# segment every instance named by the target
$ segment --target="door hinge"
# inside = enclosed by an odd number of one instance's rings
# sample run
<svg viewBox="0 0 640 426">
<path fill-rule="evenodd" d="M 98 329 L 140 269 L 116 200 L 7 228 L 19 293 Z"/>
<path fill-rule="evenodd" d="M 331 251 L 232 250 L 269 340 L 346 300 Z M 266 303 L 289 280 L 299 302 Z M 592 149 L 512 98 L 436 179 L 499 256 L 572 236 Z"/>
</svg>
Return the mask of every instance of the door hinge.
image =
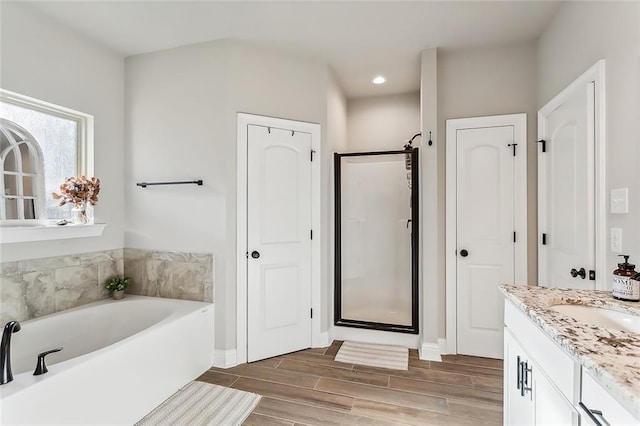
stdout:
<svg viewBox="0 0 640 426">
<path fill-rule="evenodd" d="M 311 307 L 310 312 L 310 318 L 313 318 L 313 310 Z"/>
<path fill-rule="evenodd" d="M 516 243 L 516 231 L 514 231 L 513 234 L 513 242 Z"/>
<path fill-rule="evenodd" d="M 316 151 L 312 149 L 310 152 L 310 161 L 313 162 L 314 156 L 314 155 Z"/>
<path fill-rule="evenodd" d="M 310 230 L 310 238 L 312 241 L 313 237 L 313 230 Z"/>
<path fill-rule="evenodd" d="M 543 153 L 546 152 L 546 140 L 542 139 L 540 140 L 538 140 L 537 143 L 541 143 L 542 145 L 542 151 Z"/>
<path fill-rule="evenodd" d="M 544 233 L 542 235 L 542 245 L 546 245 L 547 243 L 547 235 L 548 234 Z"/>
<path fill-rule="evenodd" d="M 518 144 L 516 143 L 514 143 L 506 145 L 512 147 L 513 153 L 514 158 L 516 155 L 516 148 Z"/>
</svg>

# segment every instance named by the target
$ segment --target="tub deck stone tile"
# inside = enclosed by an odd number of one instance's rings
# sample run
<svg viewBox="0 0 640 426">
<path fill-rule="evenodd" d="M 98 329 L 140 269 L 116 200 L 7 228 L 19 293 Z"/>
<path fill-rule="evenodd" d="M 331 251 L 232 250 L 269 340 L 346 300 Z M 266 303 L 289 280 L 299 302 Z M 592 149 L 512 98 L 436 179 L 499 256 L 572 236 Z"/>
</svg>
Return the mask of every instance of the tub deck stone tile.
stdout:
<svg viewBox="0 0 640 426">
<path fill-rule="evenodd" d="M 0 265 L 0 276 L 5 276 L 14 275 L 18 273 L 18 263 L 17 261 L 13 261 L 11 262 L 1 262 Z"/>
<path fill-rule="evenodd" d="M 3 303 L 0 303 L 0 320 L 2 324 L 12 320 L 23 321 L 28 319 L 28 309 L 26 305 L 23 289 L 22 275 L 16 275 L 14 276 L 4 276 L 0 277 L 0 299 Z"/>
<path fill-rule="evenodd" d="M 80 265 L 80 257 L 77 255 L 66 255 L 68 256 L 49 257 L 47 258 L 33 259 L 18 261 L 18 273 L 24 273 L 62 268 L 70 266 L 76 266 Z"/>
<path fill-rule="evenodd" d="M 28 314 L 29 318 L 36 318 L 50 314 L 55 312 L 55 304 L 54 304 L 56 285 L 55 280 L 55 275 L 54 271 L 39 271 L 21 275 L 23 276 L 23 287 Z"/>
</svg>

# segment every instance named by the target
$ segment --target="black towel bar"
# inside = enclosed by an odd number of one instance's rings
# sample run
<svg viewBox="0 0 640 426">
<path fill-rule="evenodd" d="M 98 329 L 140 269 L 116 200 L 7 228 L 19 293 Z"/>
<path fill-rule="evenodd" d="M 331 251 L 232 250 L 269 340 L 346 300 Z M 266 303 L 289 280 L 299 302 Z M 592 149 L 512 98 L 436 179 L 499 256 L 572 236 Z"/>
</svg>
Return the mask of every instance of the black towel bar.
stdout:
<svg viewBox="0 0 640 426">
<path fill-rule="evenodd" d="M 145 189 L 147 186 L 162 185 L 173 185 L 190 184 L 194 184 L 200 186 L 204 185 L 203 184 L 203 180 L 194 180 L 190 181 L 181 181 L 159 182 L 139 182 L 135 184 Z"/>
</svg>

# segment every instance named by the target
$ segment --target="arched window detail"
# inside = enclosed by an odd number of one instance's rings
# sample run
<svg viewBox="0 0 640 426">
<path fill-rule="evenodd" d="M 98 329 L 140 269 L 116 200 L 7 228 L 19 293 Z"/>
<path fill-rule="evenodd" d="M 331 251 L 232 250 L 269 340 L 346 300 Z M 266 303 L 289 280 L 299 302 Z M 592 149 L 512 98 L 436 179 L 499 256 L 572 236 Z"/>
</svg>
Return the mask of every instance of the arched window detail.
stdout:
<svg viewBox="0 0 640 426">
<path fill-rule="evenodd" d="M 44 206 L 44 167 L 42 150 L 35 138 L 24 128 L 11 121 L 0 118 L 0 220 L 29 220 L 41 218 Z"/>
</svg>

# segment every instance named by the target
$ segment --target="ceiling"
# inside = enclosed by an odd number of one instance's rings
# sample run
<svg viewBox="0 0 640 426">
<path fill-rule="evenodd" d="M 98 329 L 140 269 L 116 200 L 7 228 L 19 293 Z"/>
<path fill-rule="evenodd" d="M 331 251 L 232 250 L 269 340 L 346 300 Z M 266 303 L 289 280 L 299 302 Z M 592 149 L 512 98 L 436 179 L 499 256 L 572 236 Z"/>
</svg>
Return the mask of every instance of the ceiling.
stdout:
<svg viewBox="0 0 640 426">
<path fill-rule="evenodd" d="M 256 2 L 184 1 L 50 1 L 34 2 L 22 0 L 30 6 L 57 21 L 126 56 L 133 55 L 212 40 L 233 38 L 298 53 L 327 62 L 333 69 L 346 95 L 351 98 L 419 90 L 420 76 L 419 56 L 422 49 L 434 47 L 446 49 L 513 44 L 533 40 L 539 36 L 561 3 L 544 1 L 443 1 L 403 2 L 399 1 L 373 2 L 354 1 L 318 2 L 297 1 L 283 2 L 261 1 Z M 387 77 L 387 84 L 376 86 L 370 81 L 378 73 Z"/>
</svg>

